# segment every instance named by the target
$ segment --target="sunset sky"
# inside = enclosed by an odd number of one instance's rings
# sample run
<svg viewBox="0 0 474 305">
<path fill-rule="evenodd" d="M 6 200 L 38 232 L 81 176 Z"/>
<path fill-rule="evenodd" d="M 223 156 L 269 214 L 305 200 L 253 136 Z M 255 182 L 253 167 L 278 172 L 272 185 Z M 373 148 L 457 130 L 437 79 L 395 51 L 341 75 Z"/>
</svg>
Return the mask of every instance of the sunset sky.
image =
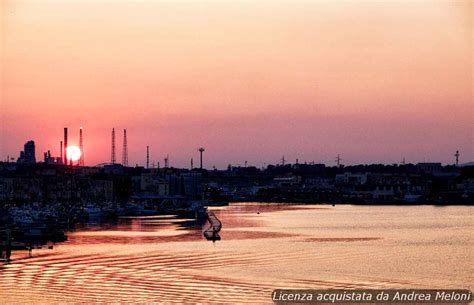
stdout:
<svg viewBox="0 0 474 305">
<path fill-rule="evenodd" d="M 474 160 L 473 127 L 473 6 L 471 1 L 389 1 L 258 1 L 65 1 L 2 0 L 1 8 L 0 159 L 4 160 L 8 155 L 17 158 L 25 142 L 31 139 L 36 142 L 38 160 L 47 149 L 57 156 L 64 126 L 70 128 L 70 144 L 78 144 L 79 126 L 84 127 L 85 163 L 91 165 L 110 161 L 111 128 L 117 131 L 117 159 L 121 161 L 122 129 L 127 128 L 130 165 L 145 164 L 146 146 L 150 146 L 152 161 L 161 161 L 169 153 L 171 166 L 187 167 L 191 157 L 198 163 L 197 147 L 206 146 L 205 166 L 223 168 L 229 164 L 261 165 L 278 162 L 283 154 L 290 163 L 296 160 L 332 164 L 339 153 L 345 164 L 368 163 L 387 163 L 435 161 L 453 164 L 456 149 L 461 152 L 461 163 Z"/>
</svg>

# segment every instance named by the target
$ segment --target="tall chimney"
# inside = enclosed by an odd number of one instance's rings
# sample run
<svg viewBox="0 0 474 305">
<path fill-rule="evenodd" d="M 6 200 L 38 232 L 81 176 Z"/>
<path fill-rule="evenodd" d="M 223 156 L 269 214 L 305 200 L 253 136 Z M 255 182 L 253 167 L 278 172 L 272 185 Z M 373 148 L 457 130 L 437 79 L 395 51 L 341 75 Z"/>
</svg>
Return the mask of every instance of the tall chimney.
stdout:
<svg viewBox="0 0 474 305">
<path fill-rule="evenodd" d="M 81 155 L 80 154 L 80 159 L 78 161 L 79 166 L 84 166 L 84 160 L 83 137 L 83 129 L 84 128 L 80 127 L 79 134 L 79 143 Z"/>
<path fill-rule="evenodd" d="M 146 167 L 148 170 L 149 166 L 149 146 L 147 146 L 146 157 Z"/>
<path fill-rule="evenodd" d="M 64 164 L 67 165 L 68 163 L 67 153 L 68 143 L 68 127 L 64 128 Z"/>
</svg>

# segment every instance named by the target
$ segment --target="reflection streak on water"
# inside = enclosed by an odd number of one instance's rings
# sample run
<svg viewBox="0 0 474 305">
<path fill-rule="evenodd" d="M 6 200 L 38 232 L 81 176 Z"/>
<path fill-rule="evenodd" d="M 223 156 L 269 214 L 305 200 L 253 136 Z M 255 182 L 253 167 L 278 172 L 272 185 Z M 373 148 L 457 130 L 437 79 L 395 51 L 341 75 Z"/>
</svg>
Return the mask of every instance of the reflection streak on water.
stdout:
<svg viewBox="0 0 474 305">
<path fill-rule="evenodd" d="M 270 303 L 270 292 L 276 288 L 472 288 L 473 242 L 473 216 L 471 207 L 415 207 L 299 206 L 242 204 L 213 209 L 223 223 L 222 241 L 214 243 L 203 240 L 201 227 L 191 226 L 183 228 L 182 220 L 171 217 L 126 218 L 113 225 L 101 225 L 85 227 L 70 235 L 69 241 L 49 250 L 34 251 L 34 258 L 27 258 L 25 253 L 15 252 L 13 263 L 0 265 L 0 302 L 7 300 L 32 303 L 97 302 L 185 302 Z"/>
</svg>

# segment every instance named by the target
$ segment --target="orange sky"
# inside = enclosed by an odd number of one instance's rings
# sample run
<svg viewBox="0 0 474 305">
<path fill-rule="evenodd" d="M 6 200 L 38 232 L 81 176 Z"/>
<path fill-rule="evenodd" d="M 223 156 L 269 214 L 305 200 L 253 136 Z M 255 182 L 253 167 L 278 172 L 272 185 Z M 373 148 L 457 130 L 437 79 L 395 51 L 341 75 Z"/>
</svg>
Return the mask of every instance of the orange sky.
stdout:
<svg viewBox="0 0 474 305">
<path fill-rule="evenodd" d="M 110 132 L 113 126 L 117 131 L 118 160 L 121 154 L 121 129 L 128 128 L 130 164 L 144 164 L 146 145 L 151 146 L 151 160 L 163 162 L 163 158 L 169 153 L 172 166 L 188 166 L 190 158 L 198 159 L 197 147 L 205 146 L 206 167 L 248 163 L 261 166 L 265 163 L 276 163 L 284 153 L 287 160 L 313 161 L 334 164 L 334 155 L 341 154 L 344 163 L 398 163 L 405 157 L 408 162 L 437 161 L 453 163 L 453 153 L 459 148 L 462 162 L 474 160 L 473 127 L 472 3 L 468 1 L 220 1 L 57 1 L 2 1 L 0 135 L 0 158 L 5 159 L 8 154 L 17 157 L 25 141 L 32 139 L 37 143 L 37 159 L 49 148 L 57 156 L 63 127 L 70 127 L 70 142 L 77 144 L 79 127 L 84 126 L 86 165 L 110 161 Z"/>
</svg>

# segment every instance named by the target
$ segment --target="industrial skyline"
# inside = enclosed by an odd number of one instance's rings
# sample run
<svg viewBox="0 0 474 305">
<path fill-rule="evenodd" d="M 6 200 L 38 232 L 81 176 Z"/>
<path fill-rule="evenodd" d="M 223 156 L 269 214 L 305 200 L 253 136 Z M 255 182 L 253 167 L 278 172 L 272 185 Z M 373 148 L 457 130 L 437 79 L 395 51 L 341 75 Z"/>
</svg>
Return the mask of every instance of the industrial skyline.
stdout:
<svg viewBox="0 0 474 305">
<path fill-rule="evenodd" d="M 54 157 L 54 151 L 52 154 L 50 149 L 44 152 L 44 162 L 57 164 L 58 163 L 76 166 L 94 166 L 98 164 L 84 164 L 84 146 L 83 127 L 79 127 L 79 145 L 77 146 L 74 144 L 69 145 L 69 138 L 68 127 L 64 127 L 64 132 L 63 139 L 60 143 L 58 157 Z M 116 158 L 117 152 L 116 145 L 115 128 L 111 129 L 111 138 L 110 147 L 111 157 L 110 162 L 100 162 L 99 164 L 120 164 L 124 166 L 129 166 L 127 130 L 123 128 L 122 149 L 121 153 L 122 157 L 121 162 L 117 162 Z M 18 159 L 8 156 L 3 161 L 10 162 L 15 161 L 21 163 L 36 163 L 35 149 L 35 143 L 32 139 L 25 143 L 23 152 L 21 150 Z M 245 167 L 249 166 L 264 167 L 269 164 L 278 164 L 282 165 L 291 164 L 300 164 L 300 159 L 296 158 L 294 162 L 288 162 L 284 154 L 280 159 L 275 162 L 262 163 L 262 165 L 256 164 L 248 164 L 247 159 L 242 163 L 237 162 L 235 163 L 230 162 L 225 166 L 241 166 Z M 150 146 L 146 145 L 146 159 L 142 167 L 149 168 L 160 168 L 159 156 L 151 156 L 150 151 Z M 340 167 L 344 165 L 340 154 L 336 155 L 334 160 L 334 164 L 322 162 L 317 160 L 303 161 L 303 163 L 310 164 L 320 163 L 328 165 L 333 165 Z M 460 165 L 461 152 L 457 149 L 453 155 L 453 162 L 447 162 L 446 164 L 452 164 L 456 166 Z M 204 147 L 200 147 L 196 150 L 199 152 L 199 168 L 204 169 L 203 155 L 206 150 Z M 72 147 L 78 149 L 80 154 L 75 161 L 72 156 L 68 156 L 68 152 Z M 164 159 L 164 168 L 170 167 L 170 157 L 167 153 Z M 404 156 L 400 161 L 391 164 L 399 164 L 403 165 L 408 164 Z M 190 169 L 194 169 L 193 160 L 193 156 L 190 159 Z M 431 161 L 433 160 L 413 160 L 413 163 Z M 136 163 L 130 166 L 137 166 L 142 165 L 141 163 Z M 208 166 L 208 168 L 218 168 L 214 165 Z M 176 165 L 175 167 L 181 167 L 186 168 L 187 166 Z M 464 162 L 468 164 L 473 162 Z M 366 163 L 370 165 L 375 163 Z M 346 164 L 350 166 L 355 164 Z"/>
<path fill-rule="evenodd" d="M 2 14 L 5 26 L 1 36 L 2 52 L 2 70 L 0 112 L 0 156 L 16 155 L 26 140 L 35 139 L 38 152 L 57 149 L 58 131 L 66 125 L 75 130 L 69 134 L 69 145 L 80 146 L 77 127 L 84 126 L 85 165 L 110 162 L 110 129 L 116 127 L 117 153 L 122 149 L 122 129 L 127 127 L 129 164 L 145 164 L 147 144 L 152 152 L 150 164 L 162 162 L 168 153 L 173 166 L 189 167 L 190 159 L 199 167 L 197 147 L 206 147 L 206 167 L 224 168 L 229 163 L 262 165 L 276 162 L 284 155 L 288 162 L 317 162 L 332 164 L 339 153 L 345 164 L 370 163 L 398 163 L 404 158 L 409 162 L 437 161 L 452 163 L 454 151 L 461 151 L 460 163 L 474 160 L 472 80 L 472 1 L 356 1 L 294 1 L 188 2 L 146 1 L 129 5 L 127 0 L 111 5 L 106 1 L 63 1 L 38 4 L 32 0 L 2 2 Z M 124 162 L 118 154 L 115 162 Z M 86 24 L 82 16 L 89 16 Z"/>
</svg>

